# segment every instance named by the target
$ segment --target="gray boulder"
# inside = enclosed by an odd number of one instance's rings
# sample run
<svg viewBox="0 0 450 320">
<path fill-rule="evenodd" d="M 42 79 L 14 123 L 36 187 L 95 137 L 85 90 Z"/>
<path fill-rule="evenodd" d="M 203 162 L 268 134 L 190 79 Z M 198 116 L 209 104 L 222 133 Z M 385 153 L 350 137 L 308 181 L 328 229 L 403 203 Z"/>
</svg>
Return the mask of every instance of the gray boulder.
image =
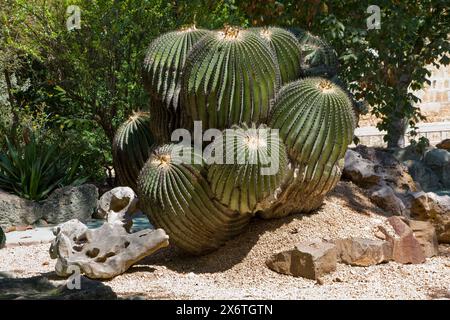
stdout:
<svg viewBox="0 0 450 320">
<path fill-rule="evenodd" d="M 402 200 L 397 196 L 392 188 L 387 185 L 385 185 L 374 189 L 374 191 L 370 194 L 370 198 L 377 206 L 390 213 L 396 215 L 404 215 L 408 212 Z"/>
<path fill-rule="evenodd" d="M 68 186 L 55 190 L 42 204 L 40 208 L 41 216 L 50 224 L 59 224 L 73 219 L 77 219 L 83 221 L 90 219 L 97 208 L 98 190 L 96 186 L 89 184 L 85 184 L 80 186 Z"/>
<path fill-rule="evenodd" d="M 438 190 L 443 187 L 439 180 L 440 180 L 436 173 L 428 167 L 424 165 L 421 161 L 412 160 L 408 160 L 403 162 L 403 163 L 408 169 L 409 174 L 411 175 L 415 182 L 419 183 L 421 188 L 425 191 L 429 191 Z"/>
<path fill-rule="evenodd" d="M 444 188 L 450 188 L 450 152 L 444 149 L 435 149 L 428 151 L 425 155 L 424 159 L 424 163 L 432 169 L 438 177 Z"/>
<path fill-rule="evenodd" d="M 376 172 L 374 163 L 364 158 L 357 152 L 349 149 L 345 154 L 345 158 L 343 174 L 344 177 L 352 181 L 356 184 L 362 187 L 368 187 L 379 184 L 382 179 L 381 175 Z"/>
<path fill-rule="evenodd" d="M 74 267 L 79 268 L 81 273 L 92 279 L 109 279 L 123 273 L 134 264 L 145 257 L 168 245 L 169 236 L 161 229 L 153 230 L 147 229 L 131 234 L 127 233 L 123 225 L 106 223 L 97 229 L 89 230 L 85 225 L 78 221 L 73 220 L 55 228 L 54 231 L 56 238 L 52 243 L 50 249 L 50 258 L 57 259 L 55 270 L 58 275 L 66 277 L 70 275 Z"/>
<path fill-rule="evenodd" d="M 14 226 L 25 226 L 33 224 L 42 218 L 42 212 L 39 204 L 29 200 L 23 199 L 15 195 L 0 190 L 0 227 L 6 230 L 7 229 Z"/>
</svg>

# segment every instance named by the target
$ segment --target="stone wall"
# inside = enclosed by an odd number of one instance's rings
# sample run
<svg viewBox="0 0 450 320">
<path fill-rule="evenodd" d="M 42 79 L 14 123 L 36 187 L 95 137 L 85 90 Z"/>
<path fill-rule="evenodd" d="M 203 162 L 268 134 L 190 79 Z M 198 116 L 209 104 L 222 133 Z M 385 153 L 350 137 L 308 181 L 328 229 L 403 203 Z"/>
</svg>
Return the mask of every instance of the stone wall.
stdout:
<svg viewBox="0 0 450 320">
<path fill-rule="evenodd" d="M 423 122 L 446 122 L 450 121 L 450 65 L 446 66 L 440 66 L 439 69 L 433 66 L 429 66 L 428 68 L 431 72 L 430 80 L 431 84 L 426 86 L 423 90 L 417 91 L 416 94 L 422 101 L 418 104 L 423 114 L 428 118 Z M 371 115 L 366 115 L 361 117 L 360 122 L 360 127 L 373 126 L 380 120 Z"/>
</svg>

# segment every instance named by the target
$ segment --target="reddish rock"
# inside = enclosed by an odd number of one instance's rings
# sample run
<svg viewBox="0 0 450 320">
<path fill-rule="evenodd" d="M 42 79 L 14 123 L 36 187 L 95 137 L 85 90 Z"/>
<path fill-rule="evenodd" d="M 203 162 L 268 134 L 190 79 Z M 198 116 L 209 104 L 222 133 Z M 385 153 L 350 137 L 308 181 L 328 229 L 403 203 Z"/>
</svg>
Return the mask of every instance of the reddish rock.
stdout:
<svg viewBox="0 0 450 320">
<path fill-rule="evenodd" d="M 387 221 L 393 228 L 395 232 L 395 236 L 391 235 L 384 227 L 380 226 L 380 230 L 385 234 L 389 242 L 391 242 L 393 247 L 392 254 L 392 259 L 397 262 L 405 264 L 411 263 L 413 264 L 417 264 L 425 262 L 425 255 L 421 245 L 414 235 L 412 230 L 404 221 L 404 220 L 397 216 L 394 216 L 387 219 Z"/>
<path fill-rule="evenodd" d="M 408 223 L 409 227 L 412 229 L 414 236 L 420 244 L 423 250 L 425 257 L 431 257 L 437 255 L 439 251 L 437 237 L 436 232 L 434 226 L 430 222 L 414 220 L 409 220 Z"/>
<path fill-rule="evenodd" d="M 362 238 L 348 238 L 346 239 L 341 239 L 336 241 L 336 245 L 338 260 L 343 263 L 356 266 L 367 266 L 379 264 L 388 261 L 392 259 L 392 243 L 387 241 L 366 239 Z"/>
<path fill-rule="evenodd" d="M 279 273 L 316 280 L 325 274 L 336 270 L 337 257 L 335 244 L 317 241 L 312 242 L 309 242 L 297 244 L 292 250 L 281 252 L 274 255 L 266 261 L 267 266 L 274 271 Z"/>
<path fill-rule="evenodd" d="M 411 202 L 411 216 L 416 219 L 430 222 L 434 225 L 439 243 L 450 243 L 450 196 L 440 196 L 432 192 L 424 193 L 426 192 L 417 192 L 411 194 L 413 198 Z"/>
</svg>

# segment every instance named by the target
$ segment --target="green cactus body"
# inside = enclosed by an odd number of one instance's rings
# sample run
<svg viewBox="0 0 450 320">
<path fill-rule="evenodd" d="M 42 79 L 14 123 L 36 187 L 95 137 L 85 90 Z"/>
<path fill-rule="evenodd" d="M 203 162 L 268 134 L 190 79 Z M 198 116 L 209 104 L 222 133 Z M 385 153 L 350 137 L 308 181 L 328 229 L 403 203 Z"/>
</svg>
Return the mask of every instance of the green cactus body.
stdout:
<svg viewBox="0 0 450 320">
<path fill-rule="evenodd" d="M 298 79 L 301 74 L 301 49 L 300 44 L 294 34 L 284 29 L 275 27 L 267 27 L 263 28 L 258 28 L 252 29 L 267 42 L 275 54 L 280 71 L 281 81 L 284 84 Z"/>
<path fill-rule="evenodd" d="M 276 197 L 277 191 L 285 180 L 288 161 L 286 149 L 278 134 L 277 130 L 272 130 L 264 125 L 248 127 L 244 124 L 242 128 L 236 126 L 229 130 L 225 130 L 223 137 L 216 140 L 213 145 L 215 149 L 221 149 L 222 154 L 228 156 L 233 155 L 233 163 L 214 163 L 210 165 L 208 172 L 208 180 L 215 195 L 221 202 L 229 208 L 237 211 L 244 215 L 251 214 L 269 207 Z M 264 172 L 263 168 L 267 168 L 272 165 L 273 172 Z"/>
<path fill-rule="evenodd" d="M 330 78 L 334 76 L 338 72 L 339 64 L 337 53 L 335 51 L 329 44 L 320 38 L 308 32 L 302 31 L 298 31 L 293 33 L 295 33 L 300 44 L 302 59 L 302 75 L 306 77 L 320 76 Z"/>
<path fill-rule="evenodd" d="M 170 237 L 170 241 L 180 248 L 192 254 L 202 254 L 216 249 L 223 244 L 226 240 L 240 232 L 248 223 L 249 217 L 240 215 L 236 212 L 226 208 L 215 199 L 205 177 L 206 172 L 203 164 L 195 164 L 203 161 L 202 156 L 195 154 L 192 148 L 187 147 L 192 154 L 191 161 L 180 161 L 179 156 L 182 146 L 170 144 L 156 149 L 143 168 L 138 179 L 138 193 L 143 211 L 148 215 L 151 222 L 156 226 L 164 229 Z"/>
<path fill-rule="evenodd" d="M 150 130 L 150 124 L 152 120 L 148 112 L 136 112 L 131 115 L 127 121 L 120 126 L 113 140 L 112 152 L 115 170 L 120 184 L 136 189 L 136 182 L 140 171 L 155 147 L 155 140 Z"/>
<path fill-rule="evenodd" d="M 144 72 L 143 74 L 144 84 L 151 97 L 150 110 L 154 120 L 151 127 L 154 134 L 161 143 L 169 141 L 172 131 L 180 126 L 179 111 L 180 113 L 179 99 L 183 70 L 186 58 L 190 50 L 202 37 L 206 35 L 209 31 L 190 27 L 164 34 L 154 40 L 150 45 L 147 51 L 144 63 Z"/>
<path fill-rule="evenodd" d="M 0 226 L 0 249 L 4 247 L 6 242 L 6 238 L 5 234 Z"/>
<path fill-rule="evenodd" d="M 269 126 L 280 129 L 280 135 L 286 145 L 290 159 L 294 165 L 291 181 L 281 197 L 286 199 L 280 201 L 266 217 L 286 215 L 292 211 L 309 211 L 314 209 L 321 203 L 320 199 L 324 197 L 335 185 L 339 179 L 342 167 L 342 160 L 348 146 L 352 141 L 355 124 L 355 117 L 350 100 L 343 90 L 328 80 L 321 78 L 306 78 L 289 84 L 283 87 L 277 96 Z"/>
<path fill-rule="evenodd" d="M 270 111 L 271 101 L 274 97 L 280 82 L 279 69 L 276 62 L 276 58 L 267 43 L 260 37 L 253 32 L 230 27 L 223 30 L 210 33 L 201 39 L 197 45 L 192 49 L 187 59 L 182 84 L 182 91 L 181 96 L 183 108 L 188 122 L 184 126 L 191 128 L 193 120 L 202 120 L 204 128 L 226 129 L 235 124 L 248 123 L 260 123 L 266 120 Z"/>
</svg>

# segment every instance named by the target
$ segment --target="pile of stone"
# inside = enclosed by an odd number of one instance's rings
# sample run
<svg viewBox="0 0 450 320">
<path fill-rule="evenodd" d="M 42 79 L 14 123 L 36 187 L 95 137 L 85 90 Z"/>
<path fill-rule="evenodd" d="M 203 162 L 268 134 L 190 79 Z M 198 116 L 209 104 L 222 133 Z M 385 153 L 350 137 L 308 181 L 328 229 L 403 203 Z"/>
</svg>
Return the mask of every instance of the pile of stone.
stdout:
<svg viewBox="0 0 450 320">
<path fill-rule="evenodd" d="M 436 235 L 433 225 L 428 222 L 409 220 L 396 216 L 387 219 L 385 225 L 380 225 L 374 232 L 379 239 L 351 238 L 331 240 L 316 240 L 300 243 L 290 250 L 277 253 L 266 261 L 267 266 L 278 273 L 318 280 L 325 274 L 335 271 L 338 263 L 342 263 L 354 266 L 370 266 L 393 261 L 404 264 L 416 264 L 423 263 L 428 258 L 438 254 L 438 244 Z"/>
<path fill-rule="evenodd" d="M 345 159 L 345 166 L 343 172 L 343 178 L 351 181 L 366 190 L 371 200 L 390 215 L 398 215 L 418 220 L 431 222 L 436 229 L 438 241 L 442 243 L 450 243 L 450 196 L 438 194 L 438 191 L 446 188 L 450 191 L 450 152 L 444 149 L 434 148 L 427 149 L 423 155 L 419 155 L 412 147 L 391 151 L 383 149 L 370 148 L 361 145 L 352 150 L 348 150 Z M 440 145 L 444 147 L 448 146 L 444 140 Z"/>
</svg>

